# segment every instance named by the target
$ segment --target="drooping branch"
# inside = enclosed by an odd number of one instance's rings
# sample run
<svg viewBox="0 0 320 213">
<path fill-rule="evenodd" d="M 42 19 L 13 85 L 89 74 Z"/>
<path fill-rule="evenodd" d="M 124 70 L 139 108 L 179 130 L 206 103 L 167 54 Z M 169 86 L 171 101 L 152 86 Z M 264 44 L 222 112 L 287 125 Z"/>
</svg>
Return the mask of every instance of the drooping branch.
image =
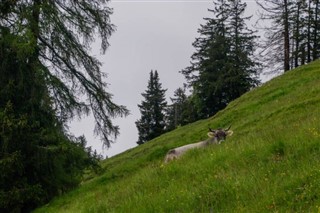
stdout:
<svg viewBox="0 0 320 213">
<path fill-rule="evenodd" d="M 68 75 L 73 76 L 77 81 L 73 81 L 78 85 L 75 87 L 83 87 L 83 90 L 88 98 L 90 107 L 96 121 L 95 133 L 102 136 L 104 143 L 108 148 L 113 141 L 107 137 L 112 134 L 116 137 L 119 132 L 119 128 L 112 125 L 111 118 L 115 118 L 117 116 L 127 115 L 128 111 L 123 106 L 119 106 L 115 104 L 111 101 L 112 95 L 105 91 L 105 85 L 103 82 L 90 80 L 84 76 L 84 74 L 72 67 L 72 66 L 67 59 L 58 54 L 54 48 L 45 40 L 40 37 L 39 39 L 41 43 L 49 48 L 57 62 L 57 64 L 63 64 L 68 69 L 60 69 Z M 58 88 L 56 84 L 51 84 L 51 87 L 57 92 L 63 92 L 57 94 L 63 95 L 59 97 L 62 99 L 67 96 L 66 102 L 68 107 L 64 108 L 60 107 L 60 111 L 64 114 L 66 114 L 66 112 L 62 110 L 65 109 L 70 110 L 71 107 L 77 107 L 79 114 L 83 111 L 80 109 L 88 109 L 84 103 L 78 102 L 73 93 L 67 86 L 62 87 L 64 84 L 60 81 L 57 82 L 61 84 Z M 51 79 L 56 81 L 51 81 L 48 83 L 56 83 L 58 79 L 51 74 L 50 73 Z M 93 80 L 101 80 L 96 78 Z M 64 90 L 59 89 L 64 87 Z"/>
<path fill-rule="evenodd" d="M 20 37 L 25 40 L 28 45 L 27 51 L 31 53 L 28 61 L 30 66 L 38 69 L 32 69 L 42 75 L 49 92 L 54 108 L 63 122 L 76 116 L 87 115 L 90 109 L 96 121 L 95 133 L 100 135 L 103 139 L 105 145 L 109 147 L 111 142 L 110 136 L 116 137 L 119 132 L 119 128 L 113 125 L 111 119 L 118 116 L 124 116 L 128 114 L 128 110 L 123 106 L 113 103 L 111 94 L 107 92 L 106 74 L 101 71 L 101 62 L 90 54 L 92 41 L 93 43 L 96 38 L 100 38 L 101 44 L 101 52 L 104 53 L 109 45 L 108 40 L 115 28 L 110 22 L 110 16 L 113 10 L 107 7 L 108 0 L 37 0 L 33 1 L 23 0 L 19 0 L 12 3 L 7 11 L 1 9 L 0 20 L 1 26 L 7 27 L 11 33 Z M 4 6 L 1 1 L 0 8 Z"/>
</svg>

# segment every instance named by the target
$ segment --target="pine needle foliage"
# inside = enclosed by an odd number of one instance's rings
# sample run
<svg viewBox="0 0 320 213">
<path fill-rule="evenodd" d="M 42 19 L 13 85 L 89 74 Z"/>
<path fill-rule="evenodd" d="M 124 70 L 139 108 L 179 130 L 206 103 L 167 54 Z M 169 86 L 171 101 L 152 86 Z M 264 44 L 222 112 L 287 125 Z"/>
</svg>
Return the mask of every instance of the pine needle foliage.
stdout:
<svg viewBox="0 0 320 213">
<path fill-rule="evenodd" d="M 62 194 L 78 185 L 80 183 L 84 170 L 90 168 L 98 169 L 98 157 L 90 148 L 86 148 L 86 140 L 82 137 L 76 138 L 66 133 L 63 123 L 56 116 L 49 93 L 44 80 L 44 76 L 40 69 L 36 67 L 31 67 L 29 63 L 29 46 L 24 44 L 25 41 L 18 36 L 12 35 L 6 28 L 2 28 L 0 40 L 0 72 L 1 76 L 0 81 L 0 174 L 0 212 L 28 212 L 38 206 L 47 202 L 55 196 Z"/>
<path fill-rule="evenodd" d="M 89 54 L 91 44 L 99 37 L 101 41 L 101 52 L 104 53 L 109 45 L 108 40 L 115 27 L 110 22 L 110 16 L 113 12 L 107 5 L 108 1 L 103 0 L 83 1 L 68 0 L 64 1 L 57 0 L 53 1 L 37 0 L 32 1 L 22 0 L 20 1 L 6 1 L 1 4 L 0 25 L 8 29 L 11 33 L 28 42 L 22 44 L 28 46 L 29 56 L 28 64 L 32 67 L 41 67 L 44 82 L 48 90 L 53 103 L 54 109 L 59 119 L 64 122 L 77 116 L 87 115 L 91 110 L 96 122 L 95 129 L 95 133 L 100 136 L 106 146 L 109 147 L 119 133 L 119 128 L 113 124 L 111 119 L 117 116 L 123 116 L 128 114 L 127 109 L 112 102 L 112 95 L 107 92 L 107 85 L 105 81 L 106 74 L 101 71 L 101 63 L 94 57 Z"/>
<path fill-rule="evenodd" d="M 157 70 L 153 71 L 151 70 L 147 88 L 145 93 L 141 93 L 144 99 L 139 106 L 141 117 L 136 123 L 137 128 L 139 136 L 137 144 L 141 145 L 142 144 L 154 138 L 159 136 L 165 132 L 165 111 L 167 104 L 165 100 L 165 94 L 166 90 L 162 88 L 162 84 L 160 83 L 160 79 Z"/>
<path fill-rule="evenodd" d="M 91 45 L 99 35 L 101 42 L 101 53 L 105 52 L 108 46 L 108 39 L 115 27 L 109 22 L 112 11 L 104 0 L 82 1 L 67 0 L 67 1 L 28 0 L 10 1 L 5 0 L 0 3 L 0 151 L 0 212 L 29 212 L 37 206 L 46 203 L 55 196 L 60 195 L 80 184 L 85 169 L 99 170 L 99 156 L 89 148 L 86 148 L 86 141 L 83 136 L 75 137 L 68 132 L 67 122 L 76 117 L 80 117 L 92 112 L 96 122 L 95 133 L 100 136 L 105 146 L 109 147 L 119 133 L 119 128 L 111 122 L 113 117 L 128 115 L 128 110 L 124 107 L 113 103 L 111 94 L 107 92 L 106 76 L 101 69 L 101 63 L 94 57 L 89 54 Z"/>
<path fill-rule="evenodd" d="M 243 17 L 245 9 L 247 5 L 239 0 L 216 0 L 214 3 L 214 9 L 209 9 L 214 18 L 205 18 L 206 22 L 198 31 L 200 35 L 193 44 L 196 51 L 191 57 L 191 65 L 180 72 L 186 77 L 190 87 L 192 87 L 197 112 L 200 118 L 206 118 L 213 115 L 222 109 L 226 107 L 228 103 L 238 97 L 258 84 L 257 76 L 259 72 L 259 65 L 253 58 L 256 37 L 253 31 L 247 27 L 245 21 L 252 17 Z"/>
</svg>

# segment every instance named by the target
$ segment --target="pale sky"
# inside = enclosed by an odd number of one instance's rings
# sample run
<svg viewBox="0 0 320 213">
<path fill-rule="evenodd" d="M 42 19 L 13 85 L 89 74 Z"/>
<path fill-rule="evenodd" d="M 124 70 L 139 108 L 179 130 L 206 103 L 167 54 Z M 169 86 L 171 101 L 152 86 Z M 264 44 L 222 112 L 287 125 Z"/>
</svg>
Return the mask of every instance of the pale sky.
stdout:
<svg viewBox="0 0 320 213">
<path fill-rule="evenodd" d="M 213 15 L 206 9 L 214 7 L 212 1 L 164 0 L 114 0 L 110 2 L 109 6 L 114 9 L 114 13 L 111 17 L 111 22 L 117 26 L 117 30 L 113 34 L 109 40 L 110 46 L 105 55 L 99 55 L 99 45 L 93 45 L 92 53 L 103 62 L 102 71 L 107 73 L 108 77 L 106 80 L 109 85 L 108 91 L 113 94 L 113 101 L 117 104 L 124 105 L 129 109 L 131 114 L 125 118 L 119 118 L 114 120 L 115 124 L 119 125 L 120 129 L 120 135 L 110 149 L 102 149 L 102 143 L 99 138 L 93 135 L 94 124 L 92 116 L 72 123 L 70 131 L 77 136 L 84 134 L 90 146 L 104 156 L 112 156 L 133 147 L 137 146 L 138 132 L 134 122 L 141 118 L 138 106 L 144 98 L 140 95 L 146 90 L 150 71 L 157 70 L 163 89 L 167 89 L 167 100 L 170 104 L 169 97 L 173 97 L 173 92 L 185 82 L 184 76 L 179 71 L 190 65 L 190 58 L 195 50 L 192 45 L 198 35 L 197 31 L 201 25 L 206 22 L 202 19 Z M 257 7 L 255 1 L 244 1 L 248 4 L 246 15 L 252 15 L 256 16 Z"/>
</svg>

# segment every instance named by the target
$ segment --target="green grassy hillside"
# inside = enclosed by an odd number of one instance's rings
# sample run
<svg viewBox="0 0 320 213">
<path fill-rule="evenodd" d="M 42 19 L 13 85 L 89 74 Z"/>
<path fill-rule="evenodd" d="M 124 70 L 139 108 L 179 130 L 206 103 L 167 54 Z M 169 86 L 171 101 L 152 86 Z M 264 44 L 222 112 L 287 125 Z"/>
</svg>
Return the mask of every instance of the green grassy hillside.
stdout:
<svg viewBox="0 0 320 213">
<path fill-rule="evenodd" d="M 166 134 L 143 145 L 120 154 L 103 162 L 104 173 L 85 182 L 80 187 L 69 193 L 56 199 L 35 212 L 167 212 L 320 212 L 320 60 L 289 72 L 247 93 L 238 99 L 230 103 L 228 107 L 211 118 L 188 125 Z M 163 166 L 163 159 L 167 151 L 171 148 L 205 139 L 208 128 L 226 127 L 231 124 L 234 134 L 220 145 L 214 145 L 207 149 L 192 150 L 181 158 Z"/>
</svg>

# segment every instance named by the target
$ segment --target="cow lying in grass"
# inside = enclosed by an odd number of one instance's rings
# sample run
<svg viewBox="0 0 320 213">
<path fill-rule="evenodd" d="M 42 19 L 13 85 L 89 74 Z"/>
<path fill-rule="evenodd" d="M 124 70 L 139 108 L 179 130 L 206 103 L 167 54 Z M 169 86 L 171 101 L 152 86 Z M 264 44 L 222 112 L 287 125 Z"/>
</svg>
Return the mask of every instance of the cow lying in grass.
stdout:
<svg viewBox="0 0 320 213">
<path fill-rule="evenodd" d="M 225 129 L 221 129 L 213 130 L 209 128 L 209 132 L 207 134 L 209 138 L 207 140 L 196 143 L 194 143 L 186 145 L 169 150 L 165 157 L 165 161 L 163 162 L 167 163 L 172 160 L 181 157 L 187 151 L 191 149 L 198 148 L 206 147 L 212 144 L 219 144 L 226 139 L 226 136 L 229 135 L 229 136 L 233 134 L 233 132 L 230 128 Z"/>
</svg>

